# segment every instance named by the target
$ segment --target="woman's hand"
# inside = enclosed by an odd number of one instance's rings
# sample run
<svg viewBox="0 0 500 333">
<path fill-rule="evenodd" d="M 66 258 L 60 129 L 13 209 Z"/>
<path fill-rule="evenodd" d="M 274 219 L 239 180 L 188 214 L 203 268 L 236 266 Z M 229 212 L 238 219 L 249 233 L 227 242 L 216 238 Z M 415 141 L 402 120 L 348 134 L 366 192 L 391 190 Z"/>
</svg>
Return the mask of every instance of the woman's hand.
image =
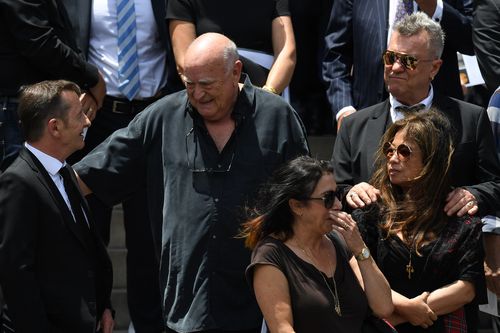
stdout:
<svg viewBox="0 0 500 333">
<path fill-rule="evenodd" d="M 410 323 L 415 326 L 420 326 L 424 328 L 427 328 L 433 325 L 434 321 L 437 320 L 437 316 L 427 304 L 427 299 L 429 295 L 429 292 L 423 292 L 422 294 L 414 298 L 409 299 L 399 294 L 405 301 L 401 302 L 401 298 L 398 302 L 394 298 L 394 303 L 396 306 L 396 311 L 406 319 Z"/>
<path fill-rule="evenodd" d="M 355 255 L 359 254 L 365 246 L 365 244 L 361 236 L 356 223 L 352 218 L 350 214 L 340 211 L 335 211 L 330 211 L 330 216 L 333 221 L 332 228 L 338 232 L 342 235 L 350 251 Z"/>
</svg>

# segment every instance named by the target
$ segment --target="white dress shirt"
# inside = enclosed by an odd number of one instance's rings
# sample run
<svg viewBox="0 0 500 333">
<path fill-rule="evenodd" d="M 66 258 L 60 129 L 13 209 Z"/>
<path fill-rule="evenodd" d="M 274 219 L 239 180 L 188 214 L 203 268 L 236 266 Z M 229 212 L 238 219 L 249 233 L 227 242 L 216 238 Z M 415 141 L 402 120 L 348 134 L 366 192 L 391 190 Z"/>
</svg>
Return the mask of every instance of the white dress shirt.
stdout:
<svg viewBox="0 0 500 333">
<path fill-rule="evenodd" d="M 66 165 L 66 162 L 63 163 L 57 159 L 45 153 L 30 145 L 29 143 L 25 142 L 25 146 L 38 160 L 46 170 L 56 186 L 73 216 L 73 219 L 76 221 L 69 199 L 65 189 L 62 176 L 59 174 L 59 170 Z M 82 210 L 87 221 L 87 217 L 84 210 Z"/>
<path fill-rule="evenodd" d="M 155 96 L 166 83 L 166 51 L 160 39 L 152 7 L 151 1 L 141 0 L 134 0 L 137 30 L 136 35 L 139 64 L 139 72 L 141 87 L 135 99 L 142 99 Z M 109 96 L 125 98 L 118 88 L 118 53 L 116 0 L 94 0 L 92 8 L 89 47 L 89 61 L 97 66 L 103 74 Z"/>
<path fill-rule="evenodd" d="M 407 106 L 409 107 L 414 106 L 420 104 L 424 104 L 425 108 L 418 112 L 423 112 L 428 110 L 431 107 L 433 99 L 433 88 L 431 84 L 430 86 L 429 93 L 427 97 L 421 101 L 413 105 L 405 105 L 396 100 L 391 94 L 389 94 L 390 106 L 391 104 L 390 113 L 393 124 L 396 121 L 404 118 L 404 115 L 400 112 L 395 109 L 399 106 Z"/>
</svg>

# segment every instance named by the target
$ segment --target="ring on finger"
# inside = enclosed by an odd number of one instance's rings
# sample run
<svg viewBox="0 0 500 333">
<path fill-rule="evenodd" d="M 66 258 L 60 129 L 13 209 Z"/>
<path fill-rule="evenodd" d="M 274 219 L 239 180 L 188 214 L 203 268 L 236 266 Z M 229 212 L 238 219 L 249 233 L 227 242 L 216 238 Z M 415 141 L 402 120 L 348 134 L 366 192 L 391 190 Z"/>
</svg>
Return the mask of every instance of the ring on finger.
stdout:
<svg viewBox="0 0 500 333">
<path fill-rule="evenodd" d="M 475 204 L 473 200 L 472 200 L 468 202 L 467 202 L 466 206 L 470 208 L 471 207 Z"/>
<path fill-rule="evenodd" d="M 350 198 L 351 196 L 351 198 L 356 195 L 356 196 L 359 195 L 355 192 L 351 192 L 349 195 Z"/>
</svg>

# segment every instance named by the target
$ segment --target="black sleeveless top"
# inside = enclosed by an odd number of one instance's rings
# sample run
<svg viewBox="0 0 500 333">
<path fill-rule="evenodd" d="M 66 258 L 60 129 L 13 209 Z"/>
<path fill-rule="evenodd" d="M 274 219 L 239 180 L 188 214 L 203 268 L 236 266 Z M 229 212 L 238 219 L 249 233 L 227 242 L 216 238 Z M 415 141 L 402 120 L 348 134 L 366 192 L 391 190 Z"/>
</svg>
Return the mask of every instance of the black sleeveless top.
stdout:
<svg viewBox="0 0 500 333">
<path fill-rule="evenodd" d="M 366 296 L 348 262 L 351 255 L 347 250 L 343 241 L 338 238 L 337 234 L 331 233 L 327 235 L 332 242 L 336 249 L 337 266 L 334 276 L 340 303 L 342 317 L 335 312 L 333 295 L 328 286 L 324 275 L 311 264 L 301 259 L 281 241 L 271 237 L 262 240 L 253 251 L 251 263 L 246 270 L 247 279 L 253 287 L 253 272 L 255 265 L 262 264 L 273 265 L 282 271 L 288 280 L 291 301 L 294 329 L 298 333 L 308 333 L 312 332 L 319 333 L 352 333 L 361 332 L 361 326 L 369 311 Z"/>
</svg>

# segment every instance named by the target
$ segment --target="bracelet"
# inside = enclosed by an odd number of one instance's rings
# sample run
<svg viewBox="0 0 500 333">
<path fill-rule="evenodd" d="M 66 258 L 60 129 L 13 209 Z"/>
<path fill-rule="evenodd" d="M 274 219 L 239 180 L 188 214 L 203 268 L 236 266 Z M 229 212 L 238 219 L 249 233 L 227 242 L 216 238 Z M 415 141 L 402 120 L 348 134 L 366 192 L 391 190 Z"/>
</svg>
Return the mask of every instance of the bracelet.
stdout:
<svg viewBox="0 0 500 333">
<path fill-rule="evenodd" d="M 279 95 L 278 91 L 273 87 L 272 86 L 264 85 L 262 88 L 262 89 L 274 94 Z"/>
</svg>

